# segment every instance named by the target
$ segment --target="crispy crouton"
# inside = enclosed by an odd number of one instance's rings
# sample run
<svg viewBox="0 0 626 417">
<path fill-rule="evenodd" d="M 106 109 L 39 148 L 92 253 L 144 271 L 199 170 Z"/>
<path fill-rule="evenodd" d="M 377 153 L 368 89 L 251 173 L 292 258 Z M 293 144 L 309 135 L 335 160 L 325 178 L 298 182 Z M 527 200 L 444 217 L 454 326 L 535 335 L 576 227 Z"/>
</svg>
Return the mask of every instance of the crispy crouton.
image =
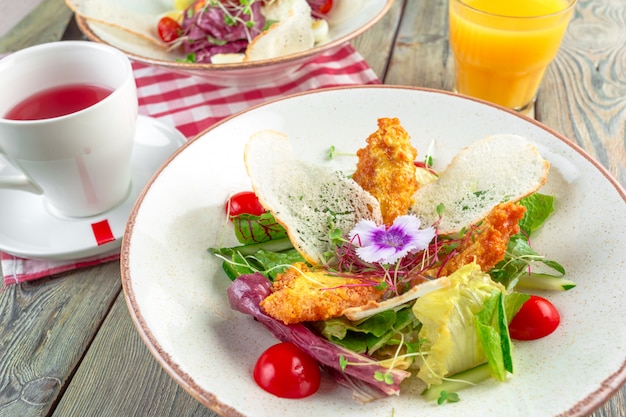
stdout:
<svg viewBox="0 0 626 417">
<path fill-rule="evenodd" d="M 525 207 L 519 204 L 510 202 L 497 205 L 477 227 L 461 244 L 458 249 L 458 253 L 445 263 L 438 273 L 439 276 L 447 276 L 461 267 L 474 261 L 481 267 L 482 271 L 489 271 L 499 262 L 504 259 L 505 254 L 510 237 L 520 232 L 519 223 L 526 211 Z"/>
<path fill-rule="evenodd" d="M 275 279 L 273 286 L 273 292 L 261 302 L 261 306 L 268 315 L 287 324 L 297 323 L 307 321 L 318 321 L 340 316 L 345 309 L 366 304 L 371 300 L 381 300 L 383 291 L 375 288 L 376 283 L 370 280 L 366 281 L 354 278 L 347 278 L 332 276 L 326 272 L 311 270 L 303 263 L 297 263 Z"/>
<path fill-rule="evenodd" d="M 398 118 L 379 118 L 378 123 L 378 130 L 368 137 L 366 147 L 358 150 L 357 155 L 359 159 L 353 179 L 380 202 L 383 221 L 386 225 L 391 225 L 396 217 L 405 214 L 414 201 L 413 196 L 418 187 L 416 176 L 416 167 L 414 163 L 417 156 L 417 151 L 411 144 L 409 135 L 400 124 Z"/>
</svg>

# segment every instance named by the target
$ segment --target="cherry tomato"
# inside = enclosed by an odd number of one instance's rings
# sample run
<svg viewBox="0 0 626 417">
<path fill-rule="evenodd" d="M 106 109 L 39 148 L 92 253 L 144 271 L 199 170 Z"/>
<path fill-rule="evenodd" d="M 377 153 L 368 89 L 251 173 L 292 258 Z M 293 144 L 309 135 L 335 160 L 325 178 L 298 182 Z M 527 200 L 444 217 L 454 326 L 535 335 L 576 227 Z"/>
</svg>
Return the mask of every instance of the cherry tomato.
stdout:
<svg viewBox="0 0 626 417">
<path fill-rule="evenodd" d="M 546 299 L 535 295 L 531 295 L 529 300 L 522 306 L 509 325 L 509 330 L 511 338 L 518 340 L 535 340 L 546 336 L 552 333 L 558 326 L 560 322 L 560 317 L 559 313 L 552 303 Z"/>
<path fill-rule="evenodd" d="M 294 344 L 289 342 L 284 342 L 272 346 L 262 353 L 255 366 L 253 374 L 255 380 L 260 387 L 272 394 L 282 398 L 303 398 L 314 394 L 320 386 L 321 376 L 318 363 Z"/>
<path fill-rule="evenodd" d="M 313 2 L 310 4 L 314 11 L 316 11 L 320 13 L 321 14 L 328 14 L 331 9 L 333 5 L 333 0 L 320 0 Z"/>
<path fill-rule="evenodd" d="M 180 24 L 175 20 L 167 16 L 163 16 L 159 21 L 157 25 L 157 31 L 160 38 L 165 42 L 170 42 L 176 39 L 180 36 L 182 32 L 182 28 Z"/>
<path fill-rule="evenodd" d="M 255 193 L 251 191 L 244 191 L 233 195 L 227 202 L 225 208 L 227 213 L 231 218 L 245 213 L 259 216 L 266 212 L 265 208 L 260 203 Z"/>
</svg>

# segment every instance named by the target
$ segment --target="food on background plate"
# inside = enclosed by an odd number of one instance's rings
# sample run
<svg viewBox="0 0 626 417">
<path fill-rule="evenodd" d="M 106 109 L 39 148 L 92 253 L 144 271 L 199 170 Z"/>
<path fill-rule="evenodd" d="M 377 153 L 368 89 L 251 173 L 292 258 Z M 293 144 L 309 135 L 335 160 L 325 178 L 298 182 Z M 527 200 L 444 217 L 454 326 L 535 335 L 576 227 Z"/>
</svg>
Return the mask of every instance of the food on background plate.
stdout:
<svg viewBox="0 0 626 417">
<path fill-rule="evenodd" d="M 409 135 L 396 118 L 381 118 L 364 148 L 357 151 L 358 163 L 350 175 L 298 159 L 285 135 L 272 131 L 257 132 L 247 143 L 244 158 L 254 192 L 267 212 L 260 216 L 246 213 L 232 217 L 241 247 L 211 249 L 223 262 L 224 269 L 233 282 L 227 291 L 231 307 L 255 317 L 281 341 L 294 343 L 318 362 L 323 369 L 341 384 L 350 387 L 358 401 L 368 401 L 400 393 L 402 381 L 409 378 L 424 387 L 424 398 L 444 402 L 458 399 L 455 391 L 490 377 L 504 382 L 513 372 L 513 347 L 510 336 L 523 335 L 528 339 L 547 336 L 559 325 L 553 314 L 549 323 L 536 322 L 535 297 L 516 291 L 517 287 L 566 290 L 575 285 L 563 277 L 564 267 L 536 253 L 529 244 L 530 235 L 553 213 L 553 198 L 537 192 L 547 179 L 549 164 L 525 138 L 514 135 L 491 135 L 462 150 L 441 173 L 433 173 L 431 155 L 424 155 L 425 164 L 418 162 Z M 380 203 L 396 194 L 398 184 L 406 184 L 411 191 L 398 206 Z M 520 311 L 520 316 L 509 334 L 509 326 Z M 389 176 L 403 178 L 395 184 Z"/>
<path fill-rule="evenodd" d="M 68 6 L 77 14 L 88 20 L 117 28 L 148 41 L 164 50 L 179 51 L 183 61 L 189 62 L 218 64 L 271 59 L 307 50 L 328 40 L 329 20 L 341 21 L 343 15 L 352 13 L 359 8 L 358 3 L 344 0 L 347 4 L 337 8 L 338 12 L 333 13 L 333 0 L 197 0 L 193 1 L 179 0 L 173 1 L 170 7 L 163 8 L 162 4 L 144 5 L 145 0 L 137 0 L 142 6 L 138 7 L 131 2 L 104 0 L 67 0 Z M 347 11 L 345 6 L 351 4 L 355 7 Z"/>
</svg>

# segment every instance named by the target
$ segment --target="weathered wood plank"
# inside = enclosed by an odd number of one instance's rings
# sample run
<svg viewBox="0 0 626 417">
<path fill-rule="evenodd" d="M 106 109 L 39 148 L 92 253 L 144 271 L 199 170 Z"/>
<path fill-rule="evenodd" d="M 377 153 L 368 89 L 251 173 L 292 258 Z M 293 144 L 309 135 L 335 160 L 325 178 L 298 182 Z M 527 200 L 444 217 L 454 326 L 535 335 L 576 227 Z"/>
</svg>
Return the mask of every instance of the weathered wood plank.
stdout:
<svg viewBox="0 0 626 417">
<path fill-rule="evenodd" d="M 626 154 L 624 150 L 626 143 L 626 2 L 622 0 L 579 0 L 576 13 L 570 24 L 559 54 L 547 72 L 543 85 L 544 90 L 551 92 L 548 96 L 541 95 L 536 107 L 537 119 L 552 127 L 583 147 L 626 187 Z"/>
<path fill-rule="evenodd" d="M 26 47 L 48 42 L 57 41 L 61 39 L 65 29 L 72 16 L 72 12 L 65 4 L 64 0 L 44 0 L 20 22 L 4 36 L 0 40 L 0 53 L 13 52 Z"/>
<path fill-rule="evenodd" d="M 407 2 L 390 63 L 388 72 L 385 78 L 385 84 L 408 85 L 432 88 L 444 90 L 452 90 L 453 84 L 453 78 L 452 55 L 448 45 L 448 4 L 447 0 L 417 0 Z"/>
<path fill-rule="evenodd" d="M 202 405 L 186 392 L 163 370 L 150 353 L 140 337 L 130 317 L 123 295 L 120 294 L 103 325 L 68 387 L 53 416 L 109 417 L 130 416 L 151 416 L 160 417 L 173 416 L 216 417 L 217 415 Z"/>
<path fill-rule="evenodd" d="M 395 37 L 406 0 L 395 0 L 392 6 L 386 15 L 375 25 L 366 32 L 351 42 L 364 58 L 377 75 L 380 80 L 384 80 L 389 64 L 389 58 L 394 47 Z"/>
<path fill-rule="evenodd" d="M 46 415 L 52 408 L 65 389 L 65 385 L 79 363 L 121 289 L 118 261 L 79 271 L 66 276 L 9 286 L 0 289 L 0 416 L 21 417 Z"/>
</svg>

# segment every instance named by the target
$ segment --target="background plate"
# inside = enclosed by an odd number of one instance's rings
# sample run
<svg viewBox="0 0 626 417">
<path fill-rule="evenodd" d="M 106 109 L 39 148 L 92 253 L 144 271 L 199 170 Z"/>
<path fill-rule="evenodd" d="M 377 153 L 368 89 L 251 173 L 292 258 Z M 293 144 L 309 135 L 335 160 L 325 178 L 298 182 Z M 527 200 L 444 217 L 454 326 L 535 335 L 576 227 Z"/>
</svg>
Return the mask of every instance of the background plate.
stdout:
<svg viewBox="0 0 626 417">
<path fill-rule="evenodd" d="M 183 62 L 185 57 L 181 50 L 167 50 L 161 46 L 115 27 L 91 20 L 77 14 L 77 23 L 83 33 L 91 40 L 107 44 L 119 49 L 135 61 L 167 68 L 173 71 L 200 77 L 213 84 L 225 86 L 254 86 L 262 84 L 274 83 L 282 77 L 295 72 L 305 63 L 312 60 L 320 54 L 338 47 L 366 31 L 381 19 L 393 4 L 393 0 L 340 0 L 346 4 L 342 6 L 336 3 L 335 10 L 341 10 L 336 13 L 335 20 L 329 22 L 329 35 L 327 41 L 308 50 L 284 56 L 257 61 L 227 64 L 204 64 Z M 156 2 L 152 0 L 110 0 L 111 7 L 115 9 L 126 10 L 143 15 L 155 16 L 155 33 L 158 17 L 172 8 L 172 2 Z"/>
<path fill-rule="evenodd" d="M 448 93 L 404 87 L 374 86 L 310 92 L 262 105 L 228 119 L 186 144 L 148 185 L 132 212 L 122 247 L 122 280 L 130 312 L 145 343 L 172 377 L 202 403 L 226 416 L 257 416 L 296 415 L 300 417 L 329 415 L 358 416 L 512 416 L 585 416 L 611 396 L 626 379 L 626 308 L 623 275 L 626 268 L 626 193 L 607 172 L 574 144 L 538 123 L 508 111 Z M 340 155 L 329 161 L 326 155 L 331 144 L 340 152 L 355 153 L 375 129 L 378 117 L 399 117 L 422 157 L 431 145 L 436 169 L 442 169 L 461 148 L 492 133 L 513 133 L 528 137 L 552 164 L 549 181 L 541 191 L 557 196 L 557 211 L 533 240 L 534 248 L 565 266 L 569 278 L 579 283 L 575 290 L 547 295 L 562 314 L 562 324 L 550 337 L 536 341 L 515 343 L 515 376 L 505 383 L 488 382 L 461 392 L 462 402 L 441 406 L 421 400 L 409 385 L 402 396 L 363 405 L 353 400 L 349 391 L 325 379 L 317 395 L 298 401 L 280 399 L 267 394 L 256 385 L 251 374 L 255 362 L 262 351 L 277 341 L 251 317 L 230 310 L 225 294 L 229 281 L 221 270 L 220 263 L 207 252 L 207 248 L 236 243 L 223 213 L 223 204 L 231 193 L 251 188 L 243 163 L 243 148 L 252 132 L 263 129 L 273 129 L 287 133 L 301 158 L 334 167 L 353 171 L 356 157 Z"/>
</svg>

